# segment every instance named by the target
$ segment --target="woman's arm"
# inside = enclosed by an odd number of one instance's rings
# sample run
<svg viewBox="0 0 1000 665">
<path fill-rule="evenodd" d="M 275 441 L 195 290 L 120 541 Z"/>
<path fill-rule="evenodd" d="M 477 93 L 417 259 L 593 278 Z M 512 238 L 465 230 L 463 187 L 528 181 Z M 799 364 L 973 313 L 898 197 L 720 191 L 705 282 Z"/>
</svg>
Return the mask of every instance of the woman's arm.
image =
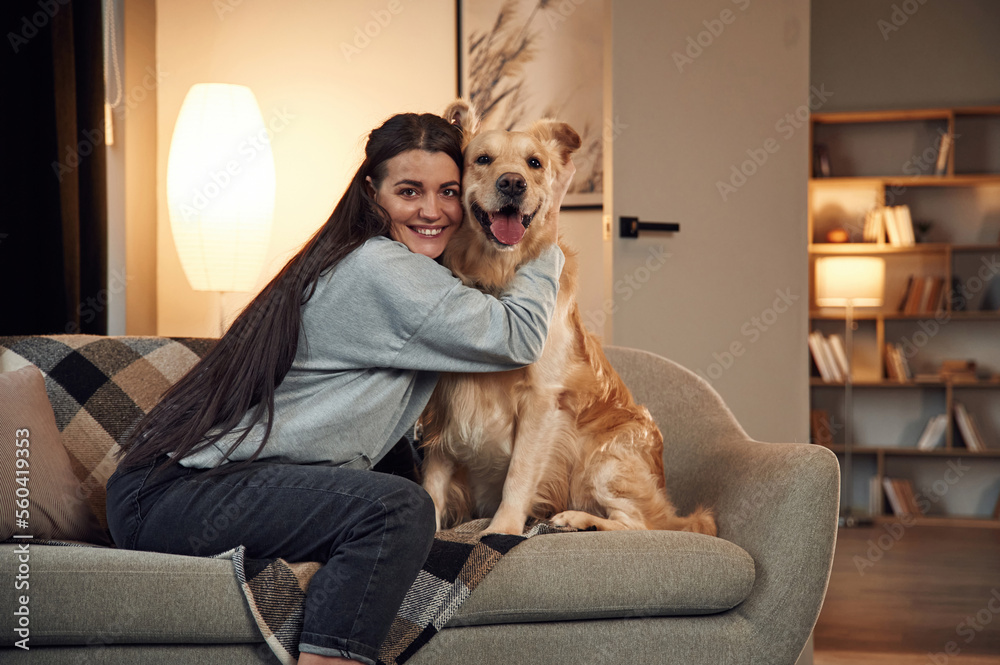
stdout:
<svg viewBox="0 0 1000 665">
<path fill-rule="evenodd" d="M 460 283 L 450 290 L 430 312 L 399 355 L 394 365 L 414 369 L 434 369 L 440 371 L 493 371 L 518 367 L 536 362 L 542 353 L 555 307 L 564 255 L 556 245 L 544 249 L 538 258 L 521 267 L 507 290 L 498 299 Z"/>
<path fill-rule="evenodd" d="M 536 259 L 520 267 L 508 290 L 498 298 L 464 285 L 448 269 L 388 238 L 375 237 L 346 258 L 319 287 L 303 311 L 303 329 L 306 336 L 306 349 L 300 349 L 297 361 L 303 369 L 334 370 L 373 367 L 459 372 L 508 370 L 532 363 L 540 356 L 555 306 L 564 256 L 557 246 L 550 246 Z"/>
</svg>

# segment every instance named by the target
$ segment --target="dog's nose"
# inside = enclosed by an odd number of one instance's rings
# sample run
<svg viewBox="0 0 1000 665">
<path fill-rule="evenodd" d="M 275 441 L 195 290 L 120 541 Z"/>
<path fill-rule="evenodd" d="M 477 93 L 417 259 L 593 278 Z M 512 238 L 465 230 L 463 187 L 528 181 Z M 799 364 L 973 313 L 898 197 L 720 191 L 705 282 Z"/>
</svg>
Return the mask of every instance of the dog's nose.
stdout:
<svg viewBox="0 0 1000 665">
<path fill-rule="evenodd" d="M 500 192 L 509 196 L 516 197 L 522 195 L 526 189 L 527 183 L 523 177 L 515 173 L 508 172 L 501 175 L 496 182 L 496 187 Z"/>
</svg>

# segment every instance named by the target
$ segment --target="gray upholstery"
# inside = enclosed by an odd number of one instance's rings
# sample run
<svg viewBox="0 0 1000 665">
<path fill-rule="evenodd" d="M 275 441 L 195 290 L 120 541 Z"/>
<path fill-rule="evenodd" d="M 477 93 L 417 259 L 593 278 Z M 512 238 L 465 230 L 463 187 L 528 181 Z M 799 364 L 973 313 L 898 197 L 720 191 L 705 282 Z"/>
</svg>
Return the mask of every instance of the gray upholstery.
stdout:
<svg viewBox="0 0 1000 665">
<path fill-rule="evenodd" d="M 740 546 L 752 556 L 756 567 L 756 581 L 750 597 L 732 612 L 755 626 L 752 650 L 763 663 L 794 663 L 818 617 L 829 579 L 837 531 L 841 471 L 835 455 L 823 446 L 792 443 L 762 443 L 751 440 L 711 386 L 696 374 L 665 358 L 641 350 L 607 347 L 605 352 L 638 401 L 647 406 L 663 432 L 666 483 L 681 510 L 688 510 L 700 501 L 715 508 L 720 537 Z M 776 417 L 781 417 L 780 405 L 776 405 Z"/>
<path fill-rule="evenodd" d="M 448 625 L 466 625 L 630 617 L 710 614 L 727 610 L 745 600 L 754 583 L 754 563 L 746 552 L 725 540 L 678 532 L 555 534 L 533 538 L 511 551 L 473 593 Z M 112 643 L 234 643 L 259 641 L 260 635 L 247 608 L 229 560 L 97 548 L 31 546 L 32 646 L 85 644 L 95 636 Z M 14 556 L 5 556 L 0 562 L 0 578 L 13 579 L 17 563 Z M 14 594 L 0 595 L 0 613 L 6 617 L 14 613 Z"/>
<path fill-rule="evenodd" d="M 260 641 L 261 637 L 238 585 L 231 560 L 191 557 L 105 548 L 30 545 L 30 576 L 31 646 L 83 644 L 96 637 L 111 643 L 223 643 Z M 13 579 L 16 557 L 8 554 L 13 546 L 3 544 L 3 557 L 0 561 L 0 579 Z M 0 612 L 5 619 L 14 612 L 14 594 L 0 594 Z M 8 645 L 17 637 L 6 630 L 1 642 Z"/>
<path fill-rule="evenodd" d="M 478 587 L 450 624 L 410 661 L 415 665 L 447 663 L 761 663 L 769 665 L 793 664 L 819 614 L 832 562 L 839 498 L 839 470 L 835 456 L 821 446 L 752 442 L 708 383 L 673 362 L 642 351 L 609 347 L 605 352 L 639 401 L 648 407 L 664 433 L 666 477 L 672 498 L 684 513 L 700 503 L 716 509 L 721 540 L 693 534 L 658 532 L 579 533 L 538 536 L 516 547 Z M 233 577 L 231 562 L 109 550 L 32 546 L 32 652 L 0 647 L 3 662 L 91 663 L 272 663 Z M 10 645 L 13 593 L 0 594 L 0 644 Z M 10 545 L 0 546 L 0 577 L 8 580 L 15 565 Z"/>
<path fill-rule="evenodd" d="M 754 583 L 754 564 L 749 555 L 737 546 L 720 539 L 679 532 L 586 532 L 540 536 L 522 543 L 501 560 L 449 622 L 448 626 L 647 616 L 665 616 L 710 614 L 734 608 L 748 596 Z"/>
</svg>

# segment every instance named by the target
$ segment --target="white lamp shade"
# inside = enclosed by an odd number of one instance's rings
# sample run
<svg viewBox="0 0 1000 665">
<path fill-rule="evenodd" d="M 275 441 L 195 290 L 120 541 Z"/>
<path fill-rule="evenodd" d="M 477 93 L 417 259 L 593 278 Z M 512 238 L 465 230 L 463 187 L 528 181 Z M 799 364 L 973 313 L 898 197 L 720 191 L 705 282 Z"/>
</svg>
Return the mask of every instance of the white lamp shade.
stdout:
<svg viewBox="0 0 1000 665">
<path fill-rule="evenodd" d="M 882 305 L 885 279 L 885 264 L 883 259 L 876 257 L 843 257 L 824 257 L 816 260 L 816 304 L 821 307 L 843 307 L 849 304 L 855 307 L 877 307 Z"/>
<path fill-rule="evenodd" d="M 173 133 L 167 167 L 167 200 L 172 232 L 184 271 L 193 289 L 201 291 L 254 291 L 270 240 L 275 200 L 275 171 L 269 136 L 253 92 L 245 86 L 212 83 L 192 85 L 183 103 Z"/>
</svg>

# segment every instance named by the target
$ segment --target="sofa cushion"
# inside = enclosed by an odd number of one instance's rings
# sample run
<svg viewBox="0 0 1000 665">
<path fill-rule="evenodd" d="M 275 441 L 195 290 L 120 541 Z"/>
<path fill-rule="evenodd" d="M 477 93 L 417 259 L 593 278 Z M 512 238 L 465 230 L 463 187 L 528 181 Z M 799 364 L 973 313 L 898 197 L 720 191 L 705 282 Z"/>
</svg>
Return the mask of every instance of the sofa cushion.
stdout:
<svg viewBox="0 0 1000 665">
<path fill-rule="evenodd" d="M 723 612 L 745 600 L 754 582 L 754 562 L 744 550 L 726 540 L 682 532 L 586 532 L 535 536 L 519 544 L 504 557 L 468 598 L 447 626 L 458 626 L 629 617 L 699 615 Z M 237 582 L 231 560 L 180 556 L 96 547 L 74 547 L 31 544 L 30 549 L 31 646 L 106 643 L 229 643 L 256 642 L 262 639 Z M 10 646 L 17 638 L 14 629 L 15 594 L 0 594 L 0 645 Z M 15 544 L 0 545 L 0 579 L 14 579 L 18 556 L 14 555 Z"/>
<path fill-rule="evenodd" d="M 41 371 L 32 365 L 14 371 L 0 373 L 0 461 L 0 525 L 0 540 L 10 539 L 14 534 L 45 539 L 85 540 L 100 541 L 104 534 L 83 495 L 79 481 L 72 471 L 69 458 L 61 442 Z"/>
<path fill-rule="evenodd" d="M 38 367 L 45 376 L 46 388 L 63 445 L 68 454 L 73 471 L 81 483 L 84 495 L 102 528 L 107 529 L 105 483 L 116 467 L 115 454 L 143 415 L 155 405 L 167 388 L 187 372 L 210 350 L 217 340 L 203 339 L 154 337 L 110 337 L 86 335 L 0 337 L 0 371 L 12 371 L 30 364 Z"/>
<path fill-rule="evenodd" d="M 82 547 L 29 544 L 28 560 L 30 583 L 29 601 L 30 621 L 30 646 L 141 643 L 226 643 L 258 642 L 262 639 L 239 587 L 231 560 L 192 557 L 87 546 Z M 19 638 L 14 631 L 17 594 L 13 590 L 0 596 L 0 645 L 10 646 Z M 19 557 L 14 553 L 18 545 L 0 544 L 0 579 L 14 580 Z"/>
<path fill-rule="evenodd" d="M 743 549 L 726 540 L 693 533 L 669 531 L 620 531 L 612 532 L 584 532 L 536 536 L 518 545 L 487 575 L 447 625 L 451 626 L 648 616 L 699 615 L 722 612 L 734 607 L 748 597 L 755 580 L 754 560 Z"/>
</svg>

